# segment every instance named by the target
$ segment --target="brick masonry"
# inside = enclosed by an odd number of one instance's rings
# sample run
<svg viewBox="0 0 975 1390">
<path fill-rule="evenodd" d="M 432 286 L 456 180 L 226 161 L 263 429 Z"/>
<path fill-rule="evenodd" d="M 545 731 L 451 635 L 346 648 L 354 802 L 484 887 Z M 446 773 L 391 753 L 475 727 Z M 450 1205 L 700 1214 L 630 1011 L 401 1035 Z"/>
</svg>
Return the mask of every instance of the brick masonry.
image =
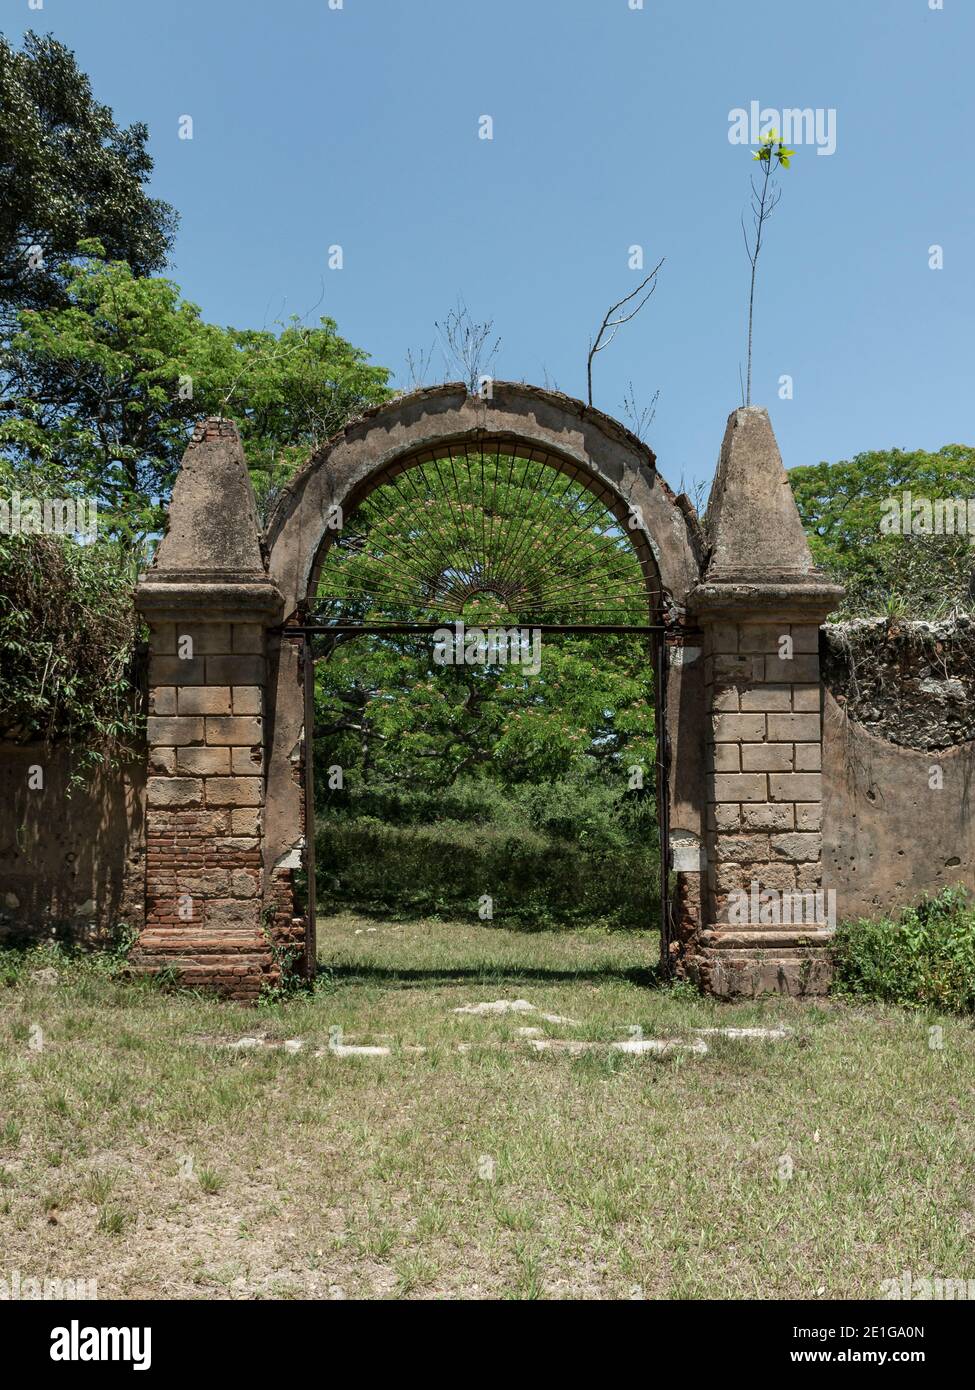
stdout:
<svg viewBox="0 0 975 1390">
<path fill-rule="evenodd" d="M 817 625 L 760 621 L 724 621 L 710 625 L 705 647 L 705 697 L 708 710 L 707 915 L 711 927 L 740 925 L 741 894 L 750 895 L 752 890 L 813 891 L 821 887 L 821 728 Z M 774 921 L 747 923 L 752 929 L 774 929 Z"/>
<path fill-rule="evenodd" d="M 264 856 L 266 757 L 267 626 L 280 614 L 280 595 L 268 579 L 260 543 L 253 494 L 237 430 L 229 420 L 210 419 L 199 426 L 184 457 L 171 502 L 168 527 L 151 570 L 140 579 L 135 600 L 149 623 L 148 775 L 146 800 L 145 923 L 133 959 L 137 970 L 173 969 L 183 984 L 215 990 L 243 1001 L 255 1001 L 263 986 L 281 978 L 282 956 L 274 906 L 266 902 Z"/>
<path fill-rule="evenodd" d="M 296 901 L 296 874 L 308 863 L 302 763 L 304 712 L 296 647 L 279 628 L 307 603 L 323 537 L 322 519 L 334 505 L 350 506 L 390 466 L 441 439 L 504 437 L 556 454 L 605 496 L 615 492 L 643 517 L 647 535 L 636 539 L 657 571 L 661 618 L 669 633 L 690 634 L 669 674 L 662 745 L 676 880 L 674 910 L 664 935 L 664 966 L 723 996 L 806 989 L 794 938 L 783 952 L 780 932 L 738 929 L 730 915 L 731 896 L 751 888 L 810 891 L 821 884 L 821 749 L 817 628 L 839 593 L 817 577 L 765 411 L 750 408 L 732 412 L 723 443 L 704 530 L 662 482 L 647 451 L 600 414 L 528 387 L 495 382 L 491 401 L 472 400 L 454 384 L 396 401 L 340 433 L 290 485 L 262 537 L 240 441 L 229 421 L 208 420 L 195 433 L 176 480 L 166 534 L 136 596 L 151 629 L 145 928 L 138 957 L 145 970 L 172 964 L 184 980 L 248 1000 L 280 976 L 283 961 L 313 939 Z"/>
<path fill-rule="evenodd" d="M 147 792 L 146 879 L 146 921 L 139 947 L 157 968 L 161 957 L 177 968 L 185 983 L 213 988 L 243 1000 L 255 998 L 263 985 L 277 975 L 262 923 L 263 709 L 264 657 L 256 652 L 255 624 L 180 621 L 150 625 L 150 774 Z"/>
</svg>

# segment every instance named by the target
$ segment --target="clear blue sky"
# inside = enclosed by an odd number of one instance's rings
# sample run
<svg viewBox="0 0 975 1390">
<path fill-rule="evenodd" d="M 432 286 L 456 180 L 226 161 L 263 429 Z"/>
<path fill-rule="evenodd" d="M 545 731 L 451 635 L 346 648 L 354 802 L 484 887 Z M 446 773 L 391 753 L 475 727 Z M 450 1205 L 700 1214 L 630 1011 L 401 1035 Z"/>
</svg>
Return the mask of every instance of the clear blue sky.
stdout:
<svg viewBox="0 0 975 1390">
<path fill-rule="evenodd" d="M 747 106 L 836 108 L 837 149 L 830 157 L 801 146 L 787 174 L 760 268 L 753 400 L 769 407 L 787 465 L 842 458 L 867 448 L 975 443 L 975 178 L 975 2 L 947 0 L 938 12 L 925 0 L 649 0 L 638 11 L 626 0 L 345 0 L 339 11 L 320 0 L 46 0 L 37 12 L 24 0 L 2 0 L 3 31 L 13 39 L 27 27 L 51 31 L 75 50 L 96 91 L 124 123 L 141 118 L 150 126 L 155 190 L 182 213 L 172 275 L 211 321 L 257 327 L 322 306 L 344 334 L 404 380 L 406 352 L 434 341 L 433 325 L 462 295 L 476 319 L 493 318 L 503 343 L 495 374 L 584 394 L 587 341 L 607 306 L 637 283 L 626 253 L 637 242 L 650 262 L 666 257 L 656 296 L 597 361 L 595 403 L 617 416 L 629 380 L 644 400 L 661 390 L 651 441 L 668 481 L 710 479 L 727 414 L 738 404 L 738 368 L 744 354 L 748 268 L 738 227 L 752 167 L 748 150 L 728 141 L 729 111 Z M 343 246 L 344 270 L 327 270 L 327 248 Z M 928 269 L 930 245 L 944 246 L 944 270 Z M 478 118 L 493 117 L 494 141 L 478 140 Z M 193 141 L 177 138 L 181 115 L 194 118 Z M 783 373 L 794 378 L 794 400 L 777 397 Z"/>
</svg>

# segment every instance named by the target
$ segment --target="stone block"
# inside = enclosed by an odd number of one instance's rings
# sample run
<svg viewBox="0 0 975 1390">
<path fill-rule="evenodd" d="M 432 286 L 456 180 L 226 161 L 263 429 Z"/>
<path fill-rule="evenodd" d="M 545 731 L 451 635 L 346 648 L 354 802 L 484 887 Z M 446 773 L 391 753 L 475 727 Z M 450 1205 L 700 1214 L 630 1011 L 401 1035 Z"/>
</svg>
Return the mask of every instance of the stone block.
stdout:
<svg viewBox="0 0 975 1390">
<path fill-rule="evenodd" d="M 231 687 L 206 685 L 179 689 L 179 713 L 187 715 L 231 715 Z"/>
<path fill-rule="evenodd" d="M 786 860 L 761 864 L 754 864 L 750 866 L 751 877 L 758 885 L 759 889 L 769 889 L 781 892 L 788 891 L 795 888 L 796 882 L 794 865 Z"/>
<path fill-rule="evenodd" d="M 793 829 L 793 806 L 788 804 L 761 804 L 747 805 L 742 808 L 742 829 L 784 831 Z"/>
<path fill-rule="evenodd" d="M 192 650 L 195 657 L 218 653 L 229 654 L 232 649 L 231 625 L 227 623 L 187 623 L 180 628 L 177 636 L 188 636 L 192 642 Z"/>
<path fill-rule="evenodd" d="M 205 658 L 197 657 L 186 659 L 173 655 L 159 656 L 151 655 L 149 665 L 149 686 L 166 686 L 201 685 L 205 683 Z"/>
<path fill-rule="evenodd" d="M 713 867 L 709 874 L 709 880 L 712 886 L 712 891 L 718 894 L 747 891 L 750 874 L 747 866 L 736 863 L 723 863 Z"/>
<path fill-rule="evenodd" d="M 712 693 L 711 705 L 713 710 L 717 712 L 739 712 L 739 692 L 736 686 L 716 687 Z"/>
<path fill-rule="evenodd" d="M 731 862 L 742 863 L 767 862 L 770 856 L 769 838 L 767 834 L 732 836 L 718 835 L 716 843 L 716 850 L 719 861 L 723 863 Z"/>
<path fill-rule="evenodd" d="M 167 774 L 173 774 L 176 770 L 176 758 L 177 752 L 176 748 L 169 746 L 154 747 L 150 746 L 148 753 L 148 765 L 150 773 Z"/>
<path fill-rule="evenodd" d="M 795 828 L 802 831 L 817 831 L 822 829 L 822 805 L 819 801 L 815 803 L 799 803 L 795 805 Z"/>
<path fill-rule="evenodd" d="M 147 737 L 150 745 L 179 746 L 203 742 L 205 729 L 203 717 L 162 717 L 150 716 L 147 720 Z"/>
<path fill-rule="evenodd" d="M 793 745 L 789 743 L 742 744 L 742 771 L 791 771 L 793 767 L 792 754 Z"/>
<path fill-rule="evenodd" d="M 260 809 L 246 808 L 244 809 L 233 809 L 231 816 L 231 828 L 233 836 L 242 836 L 247 837 L 259 835 L 261 830 L 261 813 Z"/>
<path fill-rule="evenodd" d="M 822 865 L 818 862 L 796 865 L 797 888 L 806 891 L 814 891 L 822 887 Z M 823 906 L 824 914 L 829 905 L 824 901 Z"/>
<path fill-rule="evenodd" d="M 818 654 L 820 629 L 816 626 L 807 624 L 801 625 L 792 625 L 791 634 L 793 641 L 793 649 L 795 653 Z"/>
<path fill-rule="evenodd" d="M 218 837 L 214 842 L 214 849 L 218 852 L 228 854 L 258 853 L 260 846 L 259 840 L 249 836 L 235 836 Z"/>
<path fill-rule="evenodd" d="M 209 777 L 206 786 L 206 798 L 208 806 L 222 806 L 251 807 L 260 806 L 262 801 L 262 779 L 258 777 Z"/>
<path fill-rule="evenodd" d="M 206 675 L 208 684 L 235 686 L 262 686 L 265 679 L 265 664 L 263 656 L 251 655 L 225 655 L 206 657 Z"/>
<path fill-rule="evenodd" d="M 260 877 L 259 870 L 234 870 L 230 876 L 230 895 L 237 898 L 249 898 L 254 897 L 258 894 L 260 886 Z"/>
<path fill-rule="evenodd" d="M 206 923 L 208 927 L 251 927 L 256 931 L 259 926 L 259 918 L 260 902 L 255 899 L 226 898 L 209 900 L 205 905 Z"/>
<path fill-rule="evenodd" d="M 709 822 L 710 828 L 720 831 L 731 831 L 739 829 L 741 824 L 741 810 L 737 803 L 731 804 L 716 804 L 709 807 Z"/>
<path fill-rule="evenodd" d="M 809 802 L 822 800 L 822 775 L 814 773 L 770 773 L 769 778 L 769 788 L 772 801 L 796 801 Z"/>
<path fill-rule="evenodd" d="M 717 682 L 751 681 L 754 676 L 753 657 L 747 656 L 718 654 L 711 660 L 711 671 L 712 679 Z"/>
<path fill-rule="evenodd" d="M 179 749 L 177 755 L 177 766 L 179 771 L 198 775 L 211 776 L 229 775 L 231 768 L 231 750 L 226 747 L 217 747 L 199 746 Z"/>
<path fill-rule="evenodd" d="M 783 660 L 778 657 L 768 656 L 764 657 L 764 680 L 785 683 L 817 682 L 819 678 L 819 657 L 814 655 L 795 654 L 790 660 Z"/>
<path fill-rule="evenodd" d="M 792 692 L 792 709 L 797 712 L 819 712 L 821 705 L 821 692 L 819 684 L 795 685 Z"/>
<path fill-rule="evenodd" d="M 710 653 L 734 654 L 738 652 L 738 643 L 739 631 L 737 625 L 733 623 L 714 623 L 710 630 Z"/>
<path fill-rule="evenodd" d="M 246 716 L 217 717 L 206 718 L 206 740 L 208 744 L 249 747 L 262 742 L 262 722 L 259 718 Z"/>
<path fill-rule="evenodd" d="M 158 622 L 150 621 L 149 626 L 150 633 L 149 642 L 150 650 L 153 655 L 176 655 L 176 627 L 174 622 Z"/>
<path fill-rule="evenodd" d="M 765 735 L 765 716 L 761 714 L 741 714 L 719 713 L 711 716 L 714 742 L 745 741 L 761 741 Z"/>
<path fill-rule="evenodd" d="M 768 740 L 781 741 L 810 742 L 819 740 L 821 728 L 819 715 L 812 713 L 802 713 L 798 714 L 769 714 L 768 719 Z"/>
<path fill-rule="evenodd" d="M 760 653 L 765 654 L 778 652 L 780 638 L 789 635 L 789 627 L 784 624 L 743 624 L 740 629 L 739 644 L 739 651 L 743 653 Z"/>
<path fill-rule="evenodd" d="M 740 706 L 742 712 L 760 711 L 765 712 L 789 712 L 792 708 L 791 698 L 792 694 L 791 687 L 787 685 L 760 685 L 742 692 Z"/>
<path fill-rule="evenodd" d="M 236 747 L 232 748 L 231 768 L 234 775 L 251 776 L 260 775 L 263 769 L 263 754 L 260 745 L 249 748 Z"/>
<path fill-rule="evenodd" d="M 203 798 L 203 785 L 201 779 L 169 776 L 148 777 L 147 786 L 147 798 L 149 807 L 173 807 L 201 805 Z"/>
<path fill-rule="evenodd" d="M 149 714 L 160 716 L 172 716 L 177 714 L 176 686 L 157 686 L 149 689 Z"/>
<path fill-rule="evenodd" d="M 787 860 L 797 863 L 804 863 L 820 860 L 822 845 L 821 834 L 796 832 L 771 837 L 770 845 L 773 858 Z"/>
<path fill-rule="evenodd" d="M 796 743 L 795 748 L 795 759 L 794 766 L 796 771 L 820 771 L 822 763 L 822 748 L 819 742 L 813 743 Z"/>
<path fill-rule="evenodd" d="M 726 772 L 737 772 L 741 770 L 740 763 L 740 745 L 736 743 L 721 743 L 708 746 L 708 765 L 711 771 Z"/>
<path fill-rule="evenodd" d="M 767 778 L 765 774 L 752 773 L 748 774 L 714 774 L 713 799 L 717 802 L 765 802 L 768 798 Z"/>
<path fill-rule="evenodd" d="M 263 655 L 265 643 L 264 628 L 258 624 L 236 623 L 233 628 L 233 654 L 252 654 Z"/>
<path fill-rule="evenodd" d="M 258 686 L 234 686 L 232 691 L 233 715 L 262 715 L 262 689 Z"/>
</svg>

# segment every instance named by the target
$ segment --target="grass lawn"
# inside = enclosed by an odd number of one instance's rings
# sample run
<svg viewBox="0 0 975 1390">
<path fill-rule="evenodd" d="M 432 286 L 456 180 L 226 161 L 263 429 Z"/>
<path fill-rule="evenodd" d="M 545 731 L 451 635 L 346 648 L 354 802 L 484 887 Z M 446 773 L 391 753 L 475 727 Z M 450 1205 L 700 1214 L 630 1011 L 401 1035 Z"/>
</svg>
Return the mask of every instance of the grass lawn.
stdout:
<svg viewBox="0 0 975 1390">
<path fill-rule="evenodd" d="M 370 920 L 347 914 L 319 924 L 323 975 L 315 992 L 250 1009 L 120 982 L 96 964 L 56 964 L 58 982 L 36 975 L 49 958 L 4 956 L 0 993 L 0 1274 L 97 1280 L 99 1297 L 873 1298 L 894 1274 L 975 1278 L 975 1034 L 968 1020 L 921 1018 L 886 1007 L 774 999 L 734 1007 L 651 986 L 657 944 L 652 934 L 520 933 L 493 926 Z M 709 1052 L 634 1056 L 608 1050 L 535 1052 L 517 1029 L 536 1026 L 551 1038 L 690 1038 L 695 1027 L 752 1025 L 792 1029 L 785 1042 L 708 1038 Z M 536 1014 L 452 1014 L 455 1006 L 518 997 L 575 1023 L 547 1023 Z M 389 1057 L 343 1057 L 328 1049 L 340 1029 L 343 1044 L 390 1046 Z M 229 1050 L 243 1035 L 262 1037 L 259 1047 Z M 942 1048 L 930 1046 L 929 1025 L 943 1023 Z M 303 1039 L 300 1052 L 265 1044 Z"/>
</svg>

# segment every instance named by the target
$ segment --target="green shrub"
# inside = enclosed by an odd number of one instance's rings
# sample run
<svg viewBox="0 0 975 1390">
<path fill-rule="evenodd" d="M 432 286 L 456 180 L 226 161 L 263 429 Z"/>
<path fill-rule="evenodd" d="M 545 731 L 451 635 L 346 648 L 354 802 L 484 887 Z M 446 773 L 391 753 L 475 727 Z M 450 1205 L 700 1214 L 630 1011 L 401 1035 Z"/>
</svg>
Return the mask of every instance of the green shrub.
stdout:
<svg viewBox="0 0 975 1390">
<path fill-rule="evenodd" d="M 625 850 L 658 842 L 654 791 L 633 792 L 580 770 L 576 775 L 557 780 L 507 786 L 491 777 L 463 778 L 446 787 L 380 781 L 338 790 L 326 790 L 324 769 L 319 770 L 318 814 L 321 820 L 368 818 L 395 826 L 419 826 L 445 821 L 507 829 L 516 835 L 531 831 L 578 845 L 588 852 Z"/>
<path fill-rule="evenodd" d="M 840 926 L 834 942 L 835 990 L 841 994 L 873 998 L 911 1008 L 967 1013 L 975 1011 L 975 907 L 963 888 L 947 888 L 934 898 L 926 898 L 917 906 L 906 910 L 895 919 L 863 919 Z"/>
<path fill-rule="evenodd" d="M 492 896 L 495 921 L 536 928 L 598 921 L 613 927 L 654 926 L 659 909 L 659 841 L 653 792 L 632 792 L 585 766 L 565 779 L 505 786 L 491 777 L 466 777 L 443 788 L 382 781 L 322 794 L 316 835 L 319 901 L 323 907 L 340 905 L 405 914 L 442 914 L 477 921 L 480 896 Z"/>
<path fill-rule="evenodd" d="M 492 897 L 494 922 L 538 928 L 597 922 L 616 927 L 646 927 L 654 925 L 659 906 L 658 853 L 653 847 L 587 853 L 570 841 L 554 839 L 537 831 L 441 820 L 431 824 L 404 826 L 386 824 L 376 818 L 327 820 L 317 832 L 318 891 L 321 907 L 353 906 L 402 914 L 440 914 L 476 921 L 482 894 Z"/>
<path fill-rule="evenodd" d="M 109 540 L 82 545 L 62 537 L 42 535 L 0 536 L 0 736 L 20 741 L 68 739 L 78 747 L 80 760 L 98 763 L 109 752 L 134 744 L 142 726 L 134 660 L 138 623 L 131 595 L 136 575 L 134 557 Z"/>
</svg>

